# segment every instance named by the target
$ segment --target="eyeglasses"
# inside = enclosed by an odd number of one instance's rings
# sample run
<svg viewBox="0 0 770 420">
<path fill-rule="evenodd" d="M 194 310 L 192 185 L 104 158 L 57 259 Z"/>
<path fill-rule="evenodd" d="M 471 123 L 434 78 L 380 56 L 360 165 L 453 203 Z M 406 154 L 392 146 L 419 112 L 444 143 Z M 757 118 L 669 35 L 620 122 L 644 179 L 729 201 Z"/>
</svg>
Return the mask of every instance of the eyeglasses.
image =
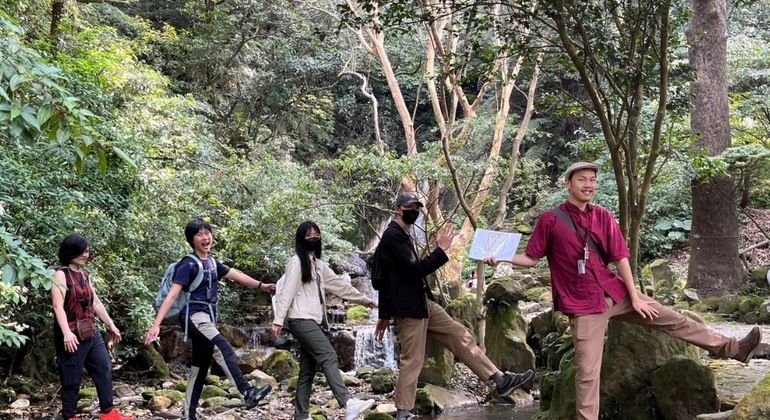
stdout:
<svg viewBox="0 0 770 420">
<path fill-rule="evenodd" d="M 315 235 L 313 236 L 306 236 L 305 239 L 306 240 L 321 239 L 321 236 L 319 235 Z"/>
</svg>

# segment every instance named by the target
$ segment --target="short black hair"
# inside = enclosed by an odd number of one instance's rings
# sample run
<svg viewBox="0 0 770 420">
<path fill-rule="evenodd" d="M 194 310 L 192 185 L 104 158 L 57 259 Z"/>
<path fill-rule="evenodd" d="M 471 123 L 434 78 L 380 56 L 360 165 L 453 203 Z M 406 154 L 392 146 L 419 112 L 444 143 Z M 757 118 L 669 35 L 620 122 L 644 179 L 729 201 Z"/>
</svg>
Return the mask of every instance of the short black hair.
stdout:
<svg viewBox="0 0 770 420">
<path fill-rule="evenodd" d="M 82 235 L 73 233 L 65 237 L 60 244 L 58 254 L 59 261 L 62 266 L 66 266 L 74 259 L 90 248 L 90 244 L 87 238 Z"/>
<path fill-rule="evenodd" d="M 186 226 L 184 231 L 186 239 L 190 246 L 193 247 L 193 238 L 196 234 L 202 230 L 207 230 L 213 233 L 212 229 L 210 224 L 201 218 L 195 218 L 190 220 Z"/>
</svg>

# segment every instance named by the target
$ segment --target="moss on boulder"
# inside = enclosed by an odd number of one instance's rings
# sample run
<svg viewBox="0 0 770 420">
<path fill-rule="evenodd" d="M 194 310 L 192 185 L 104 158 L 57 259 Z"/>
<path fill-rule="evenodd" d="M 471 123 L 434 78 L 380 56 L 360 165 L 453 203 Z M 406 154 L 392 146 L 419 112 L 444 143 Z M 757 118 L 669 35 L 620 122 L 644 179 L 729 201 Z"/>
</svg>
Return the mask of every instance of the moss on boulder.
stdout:
<svg viewBox="0 0 770 420">
<path fill-rule="evenodd" d="M 369 320 L 371 316 L 371 309 L 361 305 L 357 305 L 352 307 L 347 310 L 347 319 L 354 322 L 360 322 Z"/>
<path fill-rule="evenodd" d="M 749 420 L 770 418 L 770 374 L 769 374 L 742 399 L 734 409 L 730 420 Z"/>
<path fill-rule="evenodd" d="M 285 350 L 277 350 L 269 357 L 266 363 L 266 372 L 280 382 L 298 375 L 299 371 L 299 365 L 290 352 Z"/>
</svg>

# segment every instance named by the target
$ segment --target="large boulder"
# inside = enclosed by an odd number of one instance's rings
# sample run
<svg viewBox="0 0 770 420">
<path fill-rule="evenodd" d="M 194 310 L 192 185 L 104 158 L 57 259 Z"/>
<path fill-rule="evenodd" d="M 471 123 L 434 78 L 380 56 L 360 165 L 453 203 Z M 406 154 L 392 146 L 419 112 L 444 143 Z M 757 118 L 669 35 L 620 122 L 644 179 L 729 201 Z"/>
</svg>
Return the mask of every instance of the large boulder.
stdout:
<svg viewBox="0 0 770 420">
<path fill-rule="evenodd" d="M 477 307 L 475 294 L 467 294 L 459 298 L 453 300 L 446 306 L 446 312 L 456 321 L 466 327 L 473 335 L 477 335 L 476 326 Z"/>
<path fill-rule="evenodd" d="M 439 344 L 429 335 L 426 342 L 425 357 L 422 369 L 419 376 L 419 381 L 440 386 L 447 386 L 454 372 L 454 355 L 448 350 Z"/>
<path fill-rule="evenodd" d="M 170 373 L 169 367 L 161 354 L 151 345 L 144 345 L 138 347 L 136 355 L 131 360 L 131 365 L 138 370 L 144 371 L 146 376 L 151 378 L 164 379 L 168 378 Z"/>
<path fill-rule="evenodd" d="M 250 372 L 257 369 L 264 369 L 266 362 L 272 354 L 277 350 L 272 347 L 262 346 L 256 349 L 247 349 L 249 350 L 239 349 L 236 353 L 237 363 L 242 372 Z"/>
<path fill-rule="evenodd" d="M 249 342 L 249 338 L 247 334 L 240 328 L 225 324 L 221 324 L 218 328 L 222 336 L 230 343 L 232 347 L 236 348 L 240 348 L 246 346 Z"/>
<path fill-rule="evenodd" d="M 265 372 L 270 375 L 280 382 L 298 375 L 299 371 L 299 367 L 291 352 L 284 350 L 277 350 L 267 359 Z"/>
<path fill-rule="evenodd" d="M 474 395 L 466 391 L 453 389 L 453 390 L 446 389 L 435 385 L 428 384 L 423 388 L 433 403 L 434 408 L 434 412 L 441 412 L 448 410 L 471 406 L 476 406 L 478 403 Z"/>
<path fill-rule="evenodd" d="M 494 280 L 488 285 L 484 295 L 483 303 L 486 305 L 505 306 L 516 307 L 519 301 L 526 300 L 526 293 L 522 286 L 512 278 Z"/>
<path fill-rule="evenodd" d="M 657 405 L 654 392 L 665 394 L 666 389 L 653 390 L 651 377 L 653 372 L 666 364 L 673 356 L 680 355 L 693 360 L 699 360 L 700 350 L 696 347 L 663 333 L 633 324 L 610 320 L 601 371 L 601 418 L 638 420 L 654 418 Z M 575 417 L 575 383 L 574 350 L 569 349 L 560 361 L 558 377 L 551 388 L 552 392 L 549 399 L 548 411 L 538 417 L 551 420 L 567 420 Z"/>
<path fill-rule="evenodd" d="M 344 371 L 350 371 L 355 369 L 355 363 L 356 339 L 350 332 L 343 330 L 334 335 L 331 341 L 337 355 L 339 368 Z"/>
<path fill-rule="evenodd" d="M 770 373 L 762 381 L 743 398 L 735 408 L 730 420 L 749 420 L 770 418 Z"/>
<path fill-rule="evenodd" d="M 701 364 L 697 361 L 681 355 L 676 355 L 662 366 L 651 373 L 652 389 L 660 411 L 666 420 L 690 420 L 700 414 L 718 412 L 720 406 L 714 374 L 710 368 Z"/>
<path fill-rule="evenodd" d="M 523 296 L 497 282 L 493 281 L 485 297 L 487 304 L 487 314 L 485 336 L 486 355 L 500 370 L 521 372 L 535 367 L 535 354 L 526 342 L 527 324 L 525 319 L 521 314 L 516 303 Z M 497 287 L 491 286 L 497 283 Z"/>
</svg>

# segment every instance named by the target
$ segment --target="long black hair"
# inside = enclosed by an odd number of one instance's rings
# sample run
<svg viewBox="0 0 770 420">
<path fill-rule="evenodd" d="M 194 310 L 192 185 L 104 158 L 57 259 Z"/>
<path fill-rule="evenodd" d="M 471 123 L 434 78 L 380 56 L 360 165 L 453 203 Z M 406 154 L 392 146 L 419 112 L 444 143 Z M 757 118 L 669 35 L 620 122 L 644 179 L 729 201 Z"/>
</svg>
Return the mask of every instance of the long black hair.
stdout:
<svg viewBox="0 0 770 420">
<path fill-rule="evenodd" d="M 58 257 L 62 266 L 67 266 L 71 261 L 79 256 L 88 249 L 90 248 L 90 244 L 87 238 L 82 235 L 73 233 L 65 237 L 60 244 L 58 252 Z"/>
<path fill-rule="evenodd" d="M 295 236 L 295 254 L 300 258 L 302 276 L 301 277 L 303 283 L 307 283 L 312 280 L 311 265 L 310 259 L 308 255 L 310 251 L 305 244 L 305 238 L 307 234 L 311 229 L 315 229 L 320 235 L 320 230 L 317 224 L 311 221 L 303 221 L 298 227 Z M 321 251 L 319 247 L 314 253 L 316 258 L 321 258 Z"/>
</svg>

